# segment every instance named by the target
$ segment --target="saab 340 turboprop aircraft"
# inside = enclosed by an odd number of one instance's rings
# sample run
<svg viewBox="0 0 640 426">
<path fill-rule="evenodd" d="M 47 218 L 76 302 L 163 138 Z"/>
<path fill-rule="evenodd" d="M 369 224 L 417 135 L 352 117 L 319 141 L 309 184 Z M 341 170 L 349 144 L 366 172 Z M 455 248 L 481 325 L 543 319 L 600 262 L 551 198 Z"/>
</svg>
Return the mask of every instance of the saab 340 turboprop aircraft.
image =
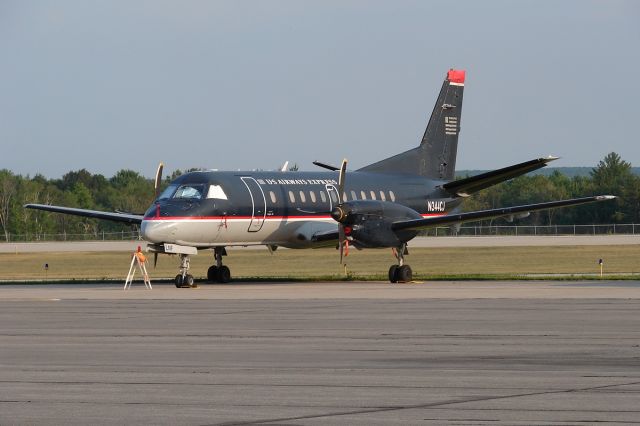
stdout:
<svg viewBox="0 0 640 426">
<path fill-rule="evenodd" d="M 451 69 L 447 74 L 420 145 L 407 151 L 351 172 L 346 172 L 346 159 L 339 168 L 318 162 L 313 163 L 330 171 L 319 172 L 257 171 L 235 172 L 201 171 L 184 174 L 176 179 L 160 194 L 158 190 L 162 175 L 162 163 L 156 175 L 156 199 L 144 215 L 89 210 L 28 203 L 25 208 L 30 208 L 140 225 L 142 238 L 148 242 L 148 251 L 156 253 L 179 254 L 181 262 L 175 281 L 177 287 L 193 286 L 194 280 L 189 271 L 189 258 L 200 249 L 213 249 L 215 264 L 208 269 L 207 278 L 212 281 L 227 282 L 231 279 L 230 269 L 221 262 L 228 246 L 266 245 L 273 251 L 279 246 L 297 249 L 336 245 L 340 250 L 340 260 L 350 245 L 359 248 L 392 248 L 397 261 L 389 270 L 389 282 L 406 282 L 412 280 L 412 269 L 404 262 L 408 242 L 422 230 L 442 225 L 457 226 L 464 222 L 503 217 L 509 220 L 528 216 L 530 212 L 612 199 L 615 196 L 605 195 L 462 213 L 456 211 L 464 198 L 477 191 L 545 166 L 557 157 L 540 158 L 464 179 L 454 180 L 455 167 L 465 76 L 465 71 Z"/>
</svg>

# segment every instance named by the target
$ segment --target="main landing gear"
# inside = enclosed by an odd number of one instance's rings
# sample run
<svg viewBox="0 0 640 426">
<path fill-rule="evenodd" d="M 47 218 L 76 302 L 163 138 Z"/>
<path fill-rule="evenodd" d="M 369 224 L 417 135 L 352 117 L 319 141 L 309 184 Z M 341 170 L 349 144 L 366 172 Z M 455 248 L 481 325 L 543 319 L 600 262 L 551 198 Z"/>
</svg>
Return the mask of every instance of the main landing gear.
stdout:
<svg viewBox="0 0 640 426">
<path fill-rule="evenodd" d="M 192 288 L 197 286 L 194 281 L 194 277 L 190 274 L 188 272 L 190 265 L 190 259 L 188 254 L 183 254 L 179 254 L 181 263 L 179 268 L 179 272 L 175 279 L 175 286 L 178 288 Z"/>
<path fill-rule="evenodd" d="M 231 281 L 231 274 L 230 270 L 227 266 L 222 264 L 222 257 L 227 255 L 225 247 L 214 247 L 214 256 L 216 264 L 208 268 L 207 275 L 208 280 L 212 282 L 227 283 Z"/>
<path fill-rule="evenodd" d="M 404 243 L 397 249 L 393 249 L 394 255 L 399 263 L 396 265 L 392 265 L 389 270 L 389 279 L 391 283 L 404 283 L 412 281 L 412 268 L 408 265 L 404 264 L 404 256 L 408 254 L 408 251 L 406 243 Z"/>
</svg>

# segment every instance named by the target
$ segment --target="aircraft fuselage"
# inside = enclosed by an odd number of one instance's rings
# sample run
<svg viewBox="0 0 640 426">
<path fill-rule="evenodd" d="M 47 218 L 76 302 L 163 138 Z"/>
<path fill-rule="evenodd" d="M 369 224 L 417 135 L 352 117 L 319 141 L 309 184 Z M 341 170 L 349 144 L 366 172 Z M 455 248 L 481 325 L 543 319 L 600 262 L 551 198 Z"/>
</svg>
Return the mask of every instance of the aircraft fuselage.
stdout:
<svg viewBox="0 0 640 426">
<path fill-rule="evenodd" d="M 295 248 L 319 246 L 323 244 L 311 240 L 315 233 L 337 229 L 337 225 L 330 215 L 331 209 L 338 204 L 338 172 L 227 172 L 207 171 L 189 173 L 176 178 L 145 214 L 141 226 L 142 238 L 152 243 L 171 243 L 202 248 L 216 246 L 247 245 L 272 245 Z M 438 188 L 443 183 L 419 176 L 400 174 L 386 174 L 354 171 L 349 173 L 343 201 L 364 200 L 373 200 L 397 203 L 413 209 L 422 217 L 441 216 L 458 206 L 461 200 Z"/>
</svg>

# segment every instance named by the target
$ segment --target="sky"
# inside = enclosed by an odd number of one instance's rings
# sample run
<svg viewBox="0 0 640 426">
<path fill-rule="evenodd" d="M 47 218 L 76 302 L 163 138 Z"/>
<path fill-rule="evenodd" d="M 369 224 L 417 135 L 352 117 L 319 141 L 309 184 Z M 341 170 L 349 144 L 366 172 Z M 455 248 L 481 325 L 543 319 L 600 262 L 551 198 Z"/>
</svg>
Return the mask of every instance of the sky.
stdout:
<svg viewBox="0 0 640 426">
<path fill-rule="evenodd" d="M 161 160 L 167 170 L 198 168 L 228 170 L 276 169 L 286 160 L 304 170 L 314 170 L 313 160 L 336 164 L 346 157 L 352 170 L 417 146 L 448 68 L 467 70 L 457 162 L 457 170 L 493 169 L 548 155 L 561 156 L 555 166 L 593 166 L 612 150 L 634 165 L 640 165 L 640 143 L 637 126 L 640 116 L 640 1 L 596 1 L 332 1 L 0 0 L 0 166 L 19 174 L 57 178 L 72 170 L 84 169 L 110 177 L 122 169 L 133 169 L 150 178 Z"/>
</svg>

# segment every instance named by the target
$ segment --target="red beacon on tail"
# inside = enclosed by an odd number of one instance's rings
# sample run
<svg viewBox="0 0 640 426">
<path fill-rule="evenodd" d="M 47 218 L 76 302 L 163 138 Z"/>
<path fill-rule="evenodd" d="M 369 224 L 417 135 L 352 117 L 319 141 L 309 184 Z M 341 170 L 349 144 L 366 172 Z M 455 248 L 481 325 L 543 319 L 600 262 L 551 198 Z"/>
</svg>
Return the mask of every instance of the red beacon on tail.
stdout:
<svg viewBox="0 0 640 426">
<path fill-rule="evenodd" d="M 449 82 L 453 84 L 464 85 L 465 78 L 465 74 L 466 74 L 465 70 L 458 70 L 450 69 L 448 72 L 447 79 Z"/>
</svg>

